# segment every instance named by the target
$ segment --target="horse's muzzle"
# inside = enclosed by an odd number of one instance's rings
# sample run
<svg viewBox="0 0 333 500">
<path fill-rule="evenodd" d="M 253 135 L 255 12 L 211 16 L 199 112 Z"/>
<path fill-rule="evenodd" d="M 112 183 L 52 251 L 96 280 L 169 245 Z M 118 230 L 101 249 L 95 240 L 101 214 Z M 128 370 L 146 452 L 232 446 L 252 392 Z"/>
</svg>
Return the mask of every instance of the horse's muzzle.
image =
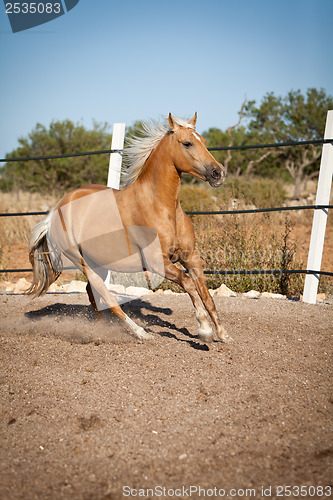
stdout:
<svg viewBox="0 0 333 500">
<path fill-rule="evenodd" d="M 212 164 L 214 165 L 210 165 L 206 166 L 206 178 L 209 183 L 212 187 L 217 187 L 221 185 L 224 181 L 226 176 L 226 168 L 223 166 L 219 164 Z"/>
</svg>

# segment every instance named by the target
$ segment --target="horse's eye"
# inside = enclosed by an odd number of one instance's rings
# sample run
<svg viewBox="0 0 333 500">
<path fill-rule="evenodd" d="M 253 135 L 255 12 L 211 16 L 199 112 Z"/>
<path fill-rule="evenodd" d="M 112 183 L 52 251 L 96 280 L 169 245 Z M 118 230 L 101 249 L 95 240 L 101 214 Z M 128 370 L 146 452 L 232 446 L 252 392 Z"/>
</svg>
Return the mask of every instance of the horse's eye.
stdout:
<svg viewBox="0 0 333 500">
<path fill-rule="evenodd" d="M 184 147 L 187 148 L 189 148 L 194 145 L 190 142 L 186 141 L 187 142 L 183 142 Z"/>
</svg>

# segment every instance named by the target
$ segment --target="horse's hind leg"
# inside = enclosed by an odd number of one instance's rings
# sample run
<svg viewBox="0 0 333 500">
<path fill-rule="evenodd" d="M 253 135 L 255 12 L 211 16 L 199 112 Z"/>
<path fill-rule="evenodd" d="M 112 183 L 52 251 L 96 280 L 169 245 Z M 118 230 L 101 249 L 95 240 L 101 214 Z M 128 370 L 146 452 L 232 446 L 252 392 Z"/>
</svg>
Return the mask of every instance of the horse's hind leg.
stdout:
<svg viewBox="0 0 333 500">
<path fill-rule="evenodd" d="M 86 288 L 89 300 L 93 308 L 96 315 L 97 319 L 101 319 L 102 318 L 102 314 L 100 310 L 98 308 L 96 301 L 95 296 L 92 289 L 90 282 L 88 282 Z"/>
<path fill-rule="evenodd" d="M 87 291 L 89 299 L 93 306 L 96 313 L 100 314 L 97 304 L 101 298 L 105 304 L 113 313 L 124 321 L 130 328 L 134 335 L 140 339 L 145 340 L 153 338 L 153 336 L 149 334 L 126 315 L 117 302 L 114 296 L 110 293 L 101 277 L 88 266 L 86 262 L 81 259 L 81 265 L 82 269 L 88 280 Z"/>
</svg>

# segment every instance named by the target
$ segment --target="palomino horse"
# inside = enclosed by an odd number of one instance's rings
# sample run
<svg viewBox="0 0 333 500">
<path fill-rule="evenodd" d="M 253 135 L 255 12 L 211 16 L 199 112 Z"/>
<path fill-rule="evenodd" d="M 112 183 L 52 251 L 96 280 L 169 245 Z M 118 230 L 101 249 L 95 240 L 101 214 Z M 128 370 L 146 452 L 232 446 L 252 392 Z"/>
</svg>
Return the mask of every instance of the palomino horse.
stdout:
<svg viewBox="0 0 333 500">
<path fill-rule="evenodd" d="M 171 113 L 165 123 L 146 126 L 146 138 L 133 138 L 125 153 L 129 165 L 124 184 L 119 191 L 99 185 L 84 186 L 65 195 L 43 221 L 35 226 L 32 231 L 29 256 L 34 270 L 33 282 L 28 293 L 38 296 L 46 292 L 51 283 L 57 279 L 62 269 L 62 254 L 83 271 L 88 281 L 87 292 L 91 303 L 97 315 L 100 311 L 99 302 L 103 304 L 124 321 L 138 338 L 147 339 L 152 337 L 125 314 L 113 294 L 108 291 L 103 279 L 106 275 L 99 271 L 116 270 L 122 272 L 137 272 L 144 261 L 144 269 L 160 275 L 180 285 L 189 295 L 193 303 L 198 324 L 198 337 L 205 342 L 213 340 L 212 329 L 208 320 L 207 311 L 215 326 L 218 338 L 225 342 L 228 336 L 219 320 L 214 302 L 206 286 L 199 254 L 195 247 L 195 241 L 192 223 L 180 206 L 179 197 L 182 172 L 208 182 L 213 187 L 221 186 L 225 178 L 226 169 L 214 159 L 205 146 L 205 140 L 195 130 L 197 114 L 189 121 L 173 117 Z M 158 237 L 149 258 L 143 258 L 144 249 L 154 238 L 154 234 Z M 131 235 L 130 228 L 146 229 L 138 237 Z M 140 267 L 135 260 L 134 255 L 141 256 Z M 106 195 L 114 201 L 105 204 Z M 119 248 L 126 248 L 123 255 L 119 255 Z M 176 266 L 178 261 L 188 273 Z"/>
</svg>

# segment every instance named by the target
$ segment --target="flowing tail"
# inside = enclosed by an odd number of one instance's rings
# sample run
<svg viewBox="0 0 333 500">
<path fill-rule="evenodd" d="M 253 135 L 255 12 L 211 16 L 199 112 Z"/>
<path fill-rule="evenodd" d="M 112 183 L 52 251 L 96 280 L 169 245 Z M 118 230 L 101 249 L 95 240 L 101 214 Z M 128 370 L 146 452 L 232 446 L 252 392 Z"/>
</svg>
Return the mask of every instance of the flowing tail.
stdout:
<svg viewBox="0 0 333 500">
<path fill-rule="evenodd" d="M 45 218 L 32 229 L 29 248 L 29 259 L 33 268 L 33 281 L 31 286 L 26 293 L 35 297 L 45 294 L 49 287 L 60 275 L 62 271 L 61 252 L 54 244 L 50 249 L 50 242 L 47 236 L 47 234 L 51 226 L 52 210 Z"/>
</svg>

